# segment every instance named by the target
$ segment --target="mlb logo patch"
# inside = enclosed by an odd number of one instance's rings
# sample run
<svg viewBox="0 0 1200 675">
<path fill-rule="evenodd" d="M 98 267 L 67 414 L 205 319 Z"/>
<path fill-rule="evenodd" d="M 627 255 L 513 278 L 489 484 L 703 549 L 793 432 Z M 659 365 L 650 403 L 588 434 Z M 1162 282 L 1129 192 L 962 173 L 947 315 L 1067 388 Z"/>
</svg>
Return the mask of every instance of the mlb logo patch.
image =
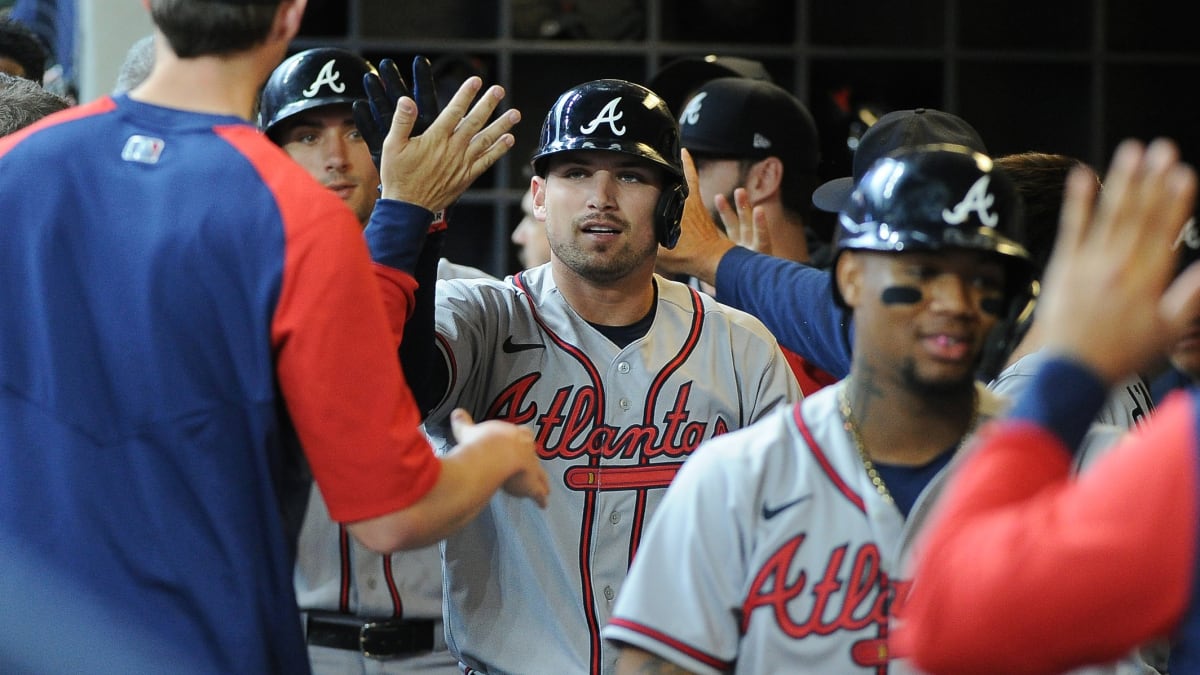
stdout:
<svg viewBox="0 0 1200 675">
<path fill-rule="evenodd" d="M 134 135 L 128 138 L 121 154 L 122 160 L 150 164 L 157 164 L 166 143 L 162 139 L 139 135 Z"/>
</svg>

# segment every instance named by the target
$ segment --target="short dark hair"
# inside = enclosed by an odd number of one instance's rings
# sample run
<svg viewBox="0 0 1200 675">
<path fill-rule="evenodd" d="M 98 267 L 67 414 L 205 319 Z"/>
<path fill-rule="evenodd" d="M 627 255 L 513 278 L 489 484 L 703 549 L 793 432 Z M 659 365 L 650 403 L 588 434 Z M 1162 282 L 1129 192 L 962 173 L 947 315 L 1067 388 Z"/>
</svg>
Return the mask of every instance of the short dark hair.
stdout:
<svg viewBox="0 0 1200 675">
<path fill-rule="evenodd" d="M 35 122 L 48 115 L 70 107 L 70 101 L 45 89 L 37 83 L 28 79 L 0 73 L 0 137 L 13 133 Z"/>
<path fill-rule="evenodd" d="M 212 55 L 216 56 L 244 51 L 265 41 L 273 22 L 280 2 L 239 3 L 191 0 L 151 0 L 151 15 L 154 23 L 164 35 L 173 52 L 180 58 L 192 58 Z"/>
<path fill-rule="evenodd" d="M 24 71 L 24 77 L 41 85 L 49 52 L 41 38 L 29 28 L 11 19 L 0 18 L 0 56 L 11 58 L 21 66 Z"/>
<path fill-rule="evenodd" d="M 1025 226 L 1025 245 L 1036 267 L 1039 277 L 1044 270 L 1055 244 L 1067 176 L 1074 167 L 1090 168 L 1084 161 L 1067 155 L 1035 152 L 1022 152 L 994 158 L 994 163 L 1010 178 L 1023 201 L 1023 211 Z"/>
</svg>

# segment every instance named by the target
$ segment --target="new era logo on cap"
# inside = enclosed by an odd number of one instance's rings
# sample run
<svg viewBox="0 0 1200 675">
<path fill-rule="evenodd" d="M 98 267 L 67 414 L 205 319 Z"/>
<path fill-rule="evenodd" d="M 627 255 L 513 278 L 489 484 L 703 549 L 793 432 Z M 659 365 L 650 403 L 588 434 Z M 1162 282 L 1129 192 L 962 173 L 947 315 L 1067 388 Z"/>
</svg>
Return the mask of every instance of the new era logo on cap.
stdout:
<svg viewBox="0 0 1200 675">
<path fill-rule="evenodd" d="M 765 149 L 769 149 L 772 145 L 769 139 L 768 139 L 760 133 L 755 132 L 753 136 L 752 145 L 754 148 Z"/>
</svg>

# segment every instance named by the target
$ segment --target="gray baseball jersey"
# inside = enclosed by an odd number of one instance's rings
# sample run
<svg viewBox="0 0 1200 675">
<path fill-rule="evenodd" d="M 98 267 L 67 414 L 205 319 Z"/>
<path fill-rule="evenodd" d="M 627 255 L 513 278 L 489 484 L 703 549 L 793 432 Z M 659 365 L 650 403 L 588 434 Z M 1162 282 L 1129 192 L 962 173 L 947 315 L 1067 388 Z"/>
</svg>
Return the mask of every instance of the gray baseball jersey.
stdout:
<svg viewBox="0 0 1200 675">
<path fill-rule="evenodd" d="M 801 398 L 796 382 L 774 339 L 758 320 L 671 280 L 655 277 L 658 296 L 653 322 L 647 334 L 621 349 L 575 313 L 556 288 L 548 264 L 500 281 L 441 281 L 438 286 L 437 337 L 450 369 L 449 393 L 426 419 L 430 435 L 445 434 L 448 412 L 464 406 L 476 419 L 504 419 L 530 428 L 551 482 L 549 505 L 544 511 L 528 500 L 497 494 L 479 516 L 443 543 L 447 642 L 467 667 L 492 673 L 603 673 L 612 671 L 617 653 L 599 637 L 641 538 L 643 526 L 685 458 L 705 439 L 749 424 L 780 403 Z"/>
<path fill-rule="evenodd" d="M 873 487 L 839 413 L 836 394 L 846 385 L 845 380 L 811 395 L 800 404 L 778 410 L 754 426 L 706 443 L 682 470 L 653 519 L 603 637 L 632 645 L 697 673 L 887 673 L 889 665 L 887 646 L 889 608 L 895 598 L 903 598 L 907 582 L 901 577 L 913 538 L 948 473 L 945 468 L 924 489 L 906 520 L 895 506 L 883 500 Z M 1003 400 L 978 386 L 980 422 L 995 415 L 1005 406 Z"/>
</svg>

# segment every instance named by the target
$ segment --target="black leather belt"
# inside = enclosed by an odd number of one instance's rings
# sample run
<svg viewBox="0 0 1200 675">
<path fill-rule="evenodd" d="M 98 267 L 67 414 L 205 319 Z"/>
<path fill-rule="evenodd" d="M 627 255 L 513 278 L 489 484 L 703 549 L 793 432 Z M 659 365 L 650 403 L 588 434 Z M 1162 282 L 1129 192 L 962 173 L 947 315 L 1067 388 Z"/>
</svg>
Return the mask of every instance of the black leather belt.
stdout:
<svg viewBox="0 0 1200 675">
<path fill-rule="evenodd" d="M 425 619 L 381 619 L 375 620 L 331 612 L 318 612 L 308 611 L 307 616 L 307 643 L 311 645 L 358 651 L 369 658 L 386 659 L 432 650 L 434 643 L 435 620 Z"/>
</svg>

